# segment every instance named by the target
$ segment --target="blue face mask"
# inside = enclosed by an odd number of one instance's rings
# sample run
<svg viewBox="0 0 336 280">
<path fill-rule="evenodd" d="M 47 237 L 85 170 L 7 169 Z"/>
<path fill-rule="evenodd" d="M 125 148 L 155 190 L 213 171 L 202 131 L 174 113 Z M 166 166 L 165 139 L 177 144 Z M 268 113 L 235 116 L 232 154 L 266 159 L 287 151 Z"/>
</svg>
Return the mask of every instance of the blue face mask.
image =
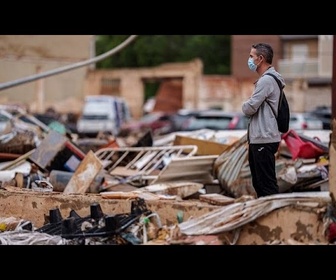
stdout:
<svg viewBox="0 0 336 280">
<path fill-rule="evenodd" d="M 255 65 L 252 57 L 249 57 L 248 62 L 248 66 L 251 71 L 256 71 L 257 69 L 257 65 Z"/>
</svg>

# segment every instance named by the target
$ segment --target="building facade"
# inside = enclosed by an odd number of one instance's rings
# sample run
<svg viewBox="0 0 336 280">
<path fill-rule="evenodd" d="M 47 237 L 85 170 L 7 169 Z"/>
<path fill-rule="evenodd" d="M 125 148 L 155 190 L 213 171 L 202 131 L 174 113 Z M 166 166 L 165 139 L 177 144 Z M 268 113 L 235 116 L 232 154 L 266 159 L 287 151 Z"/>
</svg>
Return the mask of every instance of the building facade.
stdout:
<svg viewBox="0 0 336 280">
<path fill-rule="evenodd" d="M 163 84 L 158 90 L 157 99 L 166 105 L 174 98 L 180 98 L 174 104 L 183 108 L 191 109 L 218 108 L 229 111 L 240 111 L 242 102 L 250 96 L 254 87 L 253 83 L 258 76 L 247 68 L 247 61 L 252 43 L 265 42 L 272 44 L 274 51 L 274 58 L 273 65 L 284 77 L 286 81 L 286 86 L 285 90 L 293 111 L 308 111 L 319 105 L 331 105 L 332 57 L 333 35 L 231 35 L 231 75 L 203 75 L 203 65 L 199 58 L 185 63 L 168 63 L 157 67 L 130 69 L 95 69 L 93 64 L 0 91 L 0 103 L 13 103 L 26 105 L 32 112 L 43 112 L 46 108 L 51 107 L 62 113 L 80 113 L 85 96 L 103 94 L 121 96 L 128 102 L 132 115 L 136 118 L 142 117 L 145 101 L 144 90 L 146 83 L 155 80 Z M 6 82 L 42 73 L 85 61 L 95 56 L 95 35 L 0 35 L 0 83 Z M 166 106 L 156 106 L 160 108 L 171 108 Z"/>
<path fill-rule="evenodd" d="M 282 74 L 286 82 L 286 86 L 285 90 L 291 105 L 291 110 L 301 112 L 310 110 L 318 106 L 325 105 L 330 106 L 332 93 L 331 94 L 333 50 L 333 35 L 231 35 L 232 51 L 231 61 L 232 69 L 232 76 L 236 78 L 256 77 L 256 74 L 250 71 L 247 66 L 247 61 L 251 46 L 256 43 L 263 42 L 272 45 L 274 52 L 273 66 Z"/>
<path fill-rule="evenodd" d="M 95 53 L 94 47 L 95 37 L 92 35 L 0 35 L 0 83 L 4 83 L 21 79 L 61 68 L 90 59 Z M 35 112 L 44 112 L 48 107 L 52 107 L 61 112 L 66 112 L 70 110 L 77 110 L 78 102 L 83 96 L 83 85 L 90 65 L 73 70 L 9 88 L 0 91 L 0 103 L 22 105 Z"/>
</svg>

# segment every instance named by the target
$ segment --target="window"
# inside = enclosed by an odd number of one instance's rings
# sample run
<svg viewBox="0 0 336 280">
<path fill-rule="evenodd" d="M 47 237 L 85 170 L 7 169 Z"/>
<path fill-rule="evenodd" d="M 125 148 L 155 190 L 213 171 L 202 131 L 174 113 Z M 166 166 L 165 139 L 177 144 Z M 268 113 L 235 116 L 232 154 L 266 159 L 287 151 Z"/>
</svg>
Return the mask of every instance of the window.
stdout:
<svg viewBox="0 0 336 280">
<path fill-rule="evenodd" d="M 120 96 L 120 79 L 116 79 L 102 78 L 101 83 L 101 87 L 100 94 L 104 94 L 116 96 Z"/>
</svg>

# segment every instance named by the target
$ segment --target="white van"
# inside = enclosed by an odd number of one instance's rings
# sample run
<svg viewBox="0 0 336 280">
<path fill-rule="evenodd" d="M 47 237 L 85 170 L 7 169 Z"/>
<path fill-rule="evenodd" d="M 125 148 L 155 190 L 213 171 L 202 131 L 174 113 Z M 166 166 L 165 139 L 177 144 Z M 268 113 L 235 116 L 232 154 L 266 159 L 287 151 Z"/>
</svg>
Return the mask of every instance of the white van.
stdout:
<svg viewBox="0 0 336 280">
<path fill-rule="evenodd" d="M 130 114 L 129 109 L 126 102 L 122 98 L 113 96 L 105 95 L 90 95 L 85 97 L 84 103 L 81 114 L 77 122 L 77 130 L 79 135 L 82 136 L 94 137 L 100 132 L 106 132 L 116 136 L 119 132 L 120 127 L 122 124 L 130 119 Z"/>
</svg>

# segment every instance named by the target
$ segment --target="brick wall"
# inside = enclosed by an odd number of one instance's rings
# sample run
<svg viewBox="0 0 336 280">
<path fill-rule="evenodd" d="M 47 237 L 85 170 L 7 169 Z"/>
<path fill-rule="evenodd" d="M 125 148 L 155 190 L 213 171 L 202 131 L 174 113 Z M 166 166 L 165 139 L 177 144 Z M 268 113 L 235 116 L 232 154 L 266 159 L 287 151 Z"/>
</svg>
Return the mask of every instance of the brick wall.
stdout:
<svg viewBox="0 0 336 280">
<path fill-rule="evenodd" d="M 252 45 L 258 43 L 267 43 L 271 45 L 274 51 L 273 66 L 277 69 L 277 61 L 282 58 L 280 43 L 281 43 L 279 35 L 231 35 L 231 75 L 238 78 L 256 78 L 256 74 L 249 70 L 247 63 Z"/>
</svg>

